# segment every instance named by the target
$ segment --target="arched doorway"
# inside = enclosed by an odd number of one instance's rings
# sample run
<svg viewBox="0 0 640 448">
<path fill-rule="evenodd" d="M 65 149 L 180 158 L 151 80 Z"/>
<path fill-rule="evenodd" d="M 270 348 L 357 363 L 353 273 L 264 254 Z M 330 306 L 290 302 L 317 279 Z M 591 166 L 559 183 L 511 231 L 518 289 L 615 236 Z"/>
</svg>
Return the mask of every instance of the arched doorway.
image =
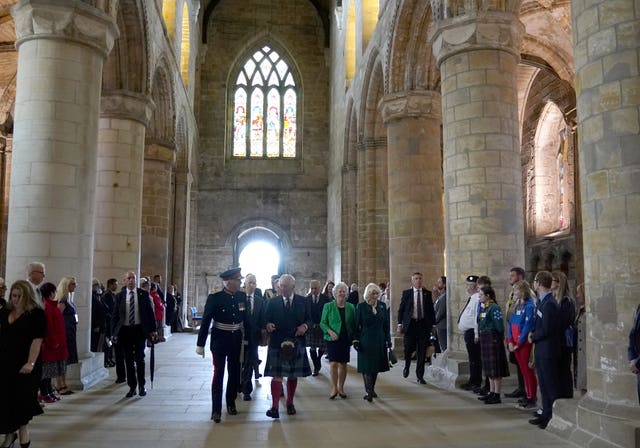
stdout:
<svg viewBox="0 0 640 448">
<path fill-rule="evenodd" d="M 242 276 L 249 273 L 256 274 L 257 286 L 263 290 L 271 287 L 270 277 L 275 274 L 279 274 L 283 273 L 283 244 L 281 238 L 272 230 L 266 227 L 260 226 L 254 226 L 239 233 L 235 242 L 234 258 L 235 264 L 242 268 Z"/>
</svg>

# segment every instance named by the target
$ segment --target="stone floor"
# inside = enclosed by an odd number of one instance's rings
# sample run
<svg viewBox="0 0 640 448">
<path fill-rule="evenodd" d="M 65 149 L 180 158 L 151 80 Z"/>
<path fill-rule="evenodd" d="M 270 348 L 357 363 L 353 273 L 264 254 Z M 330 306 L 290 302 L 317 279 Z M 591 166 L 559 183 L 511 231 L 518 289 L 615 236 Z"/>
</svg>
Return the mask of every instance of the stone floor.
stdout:
<svg viewBox="0 0 640 448">
<path fill-rule="evenodd" d="M 552 434 L 528 424 L 529 413 L 517 410 L 512 402 L 489 406 L 481 404 L 472 393 L 443 391 L 430 386 L 420 386 L 412 378 L 403 379 L 397 366 L 379 377 L 377 388 L 380 398 L 371 404 L 363 400 L 362 378 L 355 372 L 355 361 L 351 364 L 345 389 L 348 399 L 329 400 L 329 381 L 325 364 L 320 376 L 300 380 L 296 397 L 297 415 L 288 417 L 281 402 L 281 419 L 276 421 L 266 417 L 265 412 L 270 405 L 269 379 L 259 379 L 252 402 L 238 401 L 238 416 L 227 416 L 224 412 L 222 423 L 214 424 L 210 419 L 210 397 L 211 363 L 210 352 L 204 360 L 194 353 L 196 334 L 176 334 L 156 348 L 156 371 L 154 385 L 146 397 L 124 398 L 127 386 L 114 384 L 114 369 L 110 369 L 110 379 L 91 390 L 64 397 L 62 401 L 46 406 L 44 415 L 36 418 L 30 426 L 33 447 L 153 448 L 176 447 L 192 448 L 205 447 L 332 447 L 367 448 L 396 446 L 405 448 L 430 446 L 441 448 L 450 447 L 471 448 L 538 447 L 553 448 L 570 446 Z"/>
</svg>

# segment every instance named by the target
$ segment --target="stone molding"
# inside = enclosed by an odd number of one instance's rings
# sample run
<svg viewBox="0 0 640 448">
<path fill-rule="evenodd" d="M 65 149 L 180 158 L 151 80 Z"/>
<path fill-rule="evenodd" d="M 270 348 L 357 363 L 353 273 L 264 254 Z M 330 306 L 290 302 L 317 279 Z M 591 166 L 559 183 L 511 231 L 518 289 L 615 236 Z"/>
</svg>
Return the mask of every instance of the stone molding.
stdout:
<svg viewBox="0 0 640 448">
<path fill-rule="evenodd" d="M 176 185 L 188 185 L 192 184 L 193 180 L 193 175 L 189 172 L 176 172 L 175 175 L 175 181 Z"/>
<path fill-rule="evenodd" d="M 156 143 L 145 144 L 144 157 L 145 161 L 150 160 L 164 162 L 171 165 L 175 163 L 176 158 L 176 154 L 173 148 L 168 147 L 160 145 Z"/>
<path fill-rule="evenodd" d="M 441 96 L 440 92 L 425 90 L 414 90 L 410 91 L 395 93 L 384 96 L 381 103 L 383 120 L 385 124 L 409 117 L 422 117 L 436 119 L 441 119 L 442 115 Z"/>
<path fill-rule="evenodd" d="M 105 1 L 85 3 L 81 1 L 23 0 L 12 8 L 11 12 L 14 18 L 16 33 L 16 49 L 24 42 L 34 39 L 49 39 L 64 40 L 91 47 L 106 58 L 113 47 L 115 39 L 119 38 L 119 32 L 114 18 L 117 1 Z M 103 5 L 100 10 L 92 5 L 97 3 Z"/>
<path fill-rule="evenodd" d="M 520 60 L 520 48 L 525 29 L 523 25 L 515 14 L 506 12 L 483 12 L 476 15 L 456 17 L 439 21 L 429 37 L 438 67 L 447 59 L 459 53 L 481 50 L 495 50 L 508 52 Z"/>
<path fill-rule="evenodd" d="M 155 105 L 150 97 L 127 91 L 111 91 L 102 93 L 101 100 L 101 109 L 100 118 L 106 118 L 128 119 L 139 122 L 148 127 Z"/>
</svg>

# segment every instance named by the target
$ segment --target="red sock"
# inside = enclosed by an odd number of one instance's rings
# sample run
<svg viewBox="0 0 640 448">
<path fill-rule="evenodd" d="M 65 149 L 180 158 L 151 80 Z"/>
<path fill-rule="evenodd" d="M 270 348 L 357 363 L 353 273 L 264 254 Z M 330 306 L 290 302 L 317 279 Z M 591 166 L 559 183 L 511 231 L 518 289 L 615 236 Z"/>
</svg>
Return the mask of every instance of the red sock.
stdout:
<svg viewBox="0 0 640 448">
<path fill-rule="evenodd" d="M 297 378 L 287 378 L 287 384 L 286 382 L 287 390 L 287 394 L 286 401 L 287 405 L 292 405 L 294 399 L 295 393 L 297 386 Z"/>
<path fill-rule="evenodd" d="M 272 380 L 271 383 L 272 404 L 272 408 L 278 409 L 279 405 L 279 401 L 282 393 L 282 382 L 280 381 Z"/>
</svg>

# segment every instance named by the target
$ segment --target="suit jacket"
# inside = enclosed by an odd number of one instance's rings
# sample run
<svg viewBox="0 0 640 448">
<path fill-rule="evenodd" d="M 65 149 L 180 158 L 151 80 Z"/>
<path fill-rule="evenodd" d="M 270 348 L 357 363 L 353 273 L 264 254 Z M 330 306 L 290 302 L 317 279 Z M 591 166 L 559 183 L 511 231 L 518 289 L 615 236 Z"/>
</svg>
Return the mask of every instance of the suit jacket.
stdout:
<svg viewBox="0 0 640 448">
<path fill-rule="evenodd" d="M 136 299 L 138 302 L 139 316 L 145 337 L 156 330 L 154 311 L 151 299 L 148 293 L 141 288 L 136 288 Z M 127 289 L 125 286 L 116 297 L 116 302 L 112 322 L 112 335 L 118 336 L 124 322 L 128 320 L 129 312 L 126 306 L 126 301 Z"/>
<path fill-rule="evenodd" d="M 447 330 L 447 304 L 446 291 L 440 295 L 438 299 L 434 305 L 435 318 L 434 323 L 438 330 Z"/>
<path fill-rule="evenodd" d="M 248 295 L 246 301 L 246 306 L 244 326 L 245 326 L 245 338 L 251 346 L 256 346 L 259 344 L 261 337 L 261 332 L 265 325 L 266 302 L 257 288 L 253 294 L 254 302 L 254 309 L 252 314 L 250 311 L 250 305 Z"/>
<path fill-rule="evenodd" d="M 313 302 L 312 295 L 310 294 L 305 298 L 308 302 L 309 309 L 310 313 L 310 318 L 311 322 L 315 325 L 319 324 L 322 316 L 323 308 L 325 304 L 330 302 L 329 298 L 323 294 L 318 294 L 318 301 L 315 305 Z"/>
<path fill-rule="evenodd" d="M 540 301 L 536 309 L 535 319 L 532 334 L 532 340 L 535 345 L 535 358 L 554 358 L 559 356 L 562 341 L 559 317 L 559 306 L 556 300 L 550 292 L 544 298 L 544 300 Z"/>
<path fill-rule="evenodd" d="M 309 310 L 305 297 L 295 294 L 294 295 L 291 309 L 287 310 L 285 309 L 283 297 L 279 295 L 268 300 L 266 309 L 265 320 L 265 324 L 272 323 L 276 326 L 275 330 L 270 334 L 269 348 L 279 348 L 285 338 L 293 338 L 297 327 L 304 323 L 310 327 Z M 297 337 L 299 343 L 305 346 L 305 335 Z"/>
<path fill-rule="evenodd" d="M 398 323 L 402 325 L 404 333 L 408 328 L 413 315 L 414 297 L 413 288 L 403 291 L 400 305 L 398 311 Z M 430 333 L 435 320 L 435 314 L 433 305 L 431 292 L 424 288 L 422 288 L 423 311 L 425 324 L 427 333 Z"/>
</svg>

